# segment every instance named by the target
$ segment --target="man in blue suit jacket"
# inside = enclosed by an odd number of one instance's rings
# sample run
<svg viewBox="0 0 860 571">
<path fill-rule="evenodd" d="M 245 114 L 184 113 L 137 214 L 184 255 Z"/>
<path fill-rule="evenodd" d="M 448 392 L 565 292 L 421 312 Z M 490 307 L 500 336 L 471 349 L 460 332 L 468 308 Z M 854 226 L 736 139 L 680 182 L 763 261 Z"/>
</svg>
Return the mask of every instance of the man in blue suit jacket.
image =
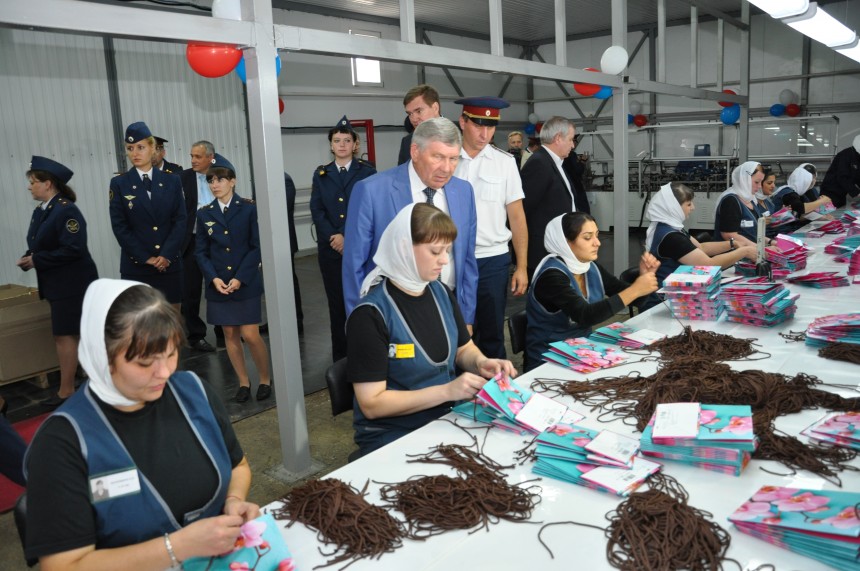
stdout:
<svg viewBox="0 0 860 571">
<path fill-rule="evenodd" d="M 459 230 L 453 246 L 451 270 L 443 270 L 442 281 L 454 290 L 465 322 L 470 325 L 474 322 L 478 274 L 475 249 L 477 227 L 475 201 L 472 187 L 468 182 L 453 176 L 460 155 L 461 139 L 459 131 L 450 120 L 440 117 L 423 121 L 413 133 L 410 162 L 358 182 L 353 189 L 348 206 L 344 243 L 343 276 L 344 295 L 347 314 L 358 304 L 361 282 L 375 266 L 373 259 L 383 231 L 401 209 L 412 202 L 431 202 L 451 216 Z"/>
</svg>

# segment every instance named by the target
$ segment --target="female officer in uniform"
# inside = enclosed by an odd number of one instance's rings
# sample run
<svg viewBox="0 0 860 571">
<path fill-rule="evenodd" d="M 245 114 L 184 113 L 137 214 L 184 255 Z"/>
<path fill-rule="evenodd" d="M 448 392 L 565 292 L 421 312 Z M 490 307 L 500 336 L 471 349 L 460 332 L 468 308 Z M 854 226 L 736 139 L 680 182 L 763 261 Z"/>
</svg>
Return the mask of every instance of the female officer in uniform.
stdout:
<svg viewBox="0 0 860 571">
<path fill-rule="evenodd" d="M 75 203 L 76 195 L 67 184 L 74 173 L 63 165 L 45 157 L 33 156 L 27 176 L 29 180 L 29 189 L 34 199 L 42 203 L 34 212 L 27 235 L 28 251 L 16 264 L 23 270 L 36 269 L 40 298 L 47 299 L 51 305 L 52 328 L 59 360 L 61 377 L 59 392 L 41 404 L 55 409 L 74 393 L 74 378 L 78 363 L 78 340 L 83 299 L 87 288 L 98 276 L 96 267 L 87 247 L 86 223 Z"/>
<path fill-rule="evenodd" d="M 265 400 L 271 396 L 268 350 L 259 332 L 263 281 L 260 269 L 261 257 L 256 205 L 251 200 L 242 198 L 235 194 L 236 175 L 234 165 L 216 152 L 213 161 L 207 172 L 207 182 L 215 198 L 209 205 L 197 210 L 197 227 L 196 258 L 206 284 L 205 295 L 207 302 L 207 320 L 210 324 L 223 326 L 228 356 L 241 384 L 234 399 L 238 402 L 246 402 L 250 396 L 250 382 L 246 367 L 242 339 L 248 346 L 260 377 L 256 400 Z"/>
<path fill-rule="evenodd" d="M 345 221 L 350 194 L 355 183 L 376 173 L 375 168 L 369 163 L 353 157 L 359 146 L 358 137 L 345 116 L 328 133 L 331 151 L 335 158 L 331 163 L 317 167 L 313 177 L 310 208 L 317 235 L 318 260 L 328 301 L 329 309 L 333 361 L 337 361 L 347 355 L 345 328 L 346 316 L 341 270 Z"/>
<path fill-rule="evenodd" d="M 153 168 L 152 157 L 155 151 L 155 140 L 145 122 L 136 122 L 127 127 L 125 135 L 126 154 L 134 167 L 110 181 L 110 212 L 112 228 L 121 248 L 120 274 L 122 278 L 143 282 L 161 291 L 170 303 L 177 306 L 181 303 L 182 280 L 181 251 L 187 217 L 181 183 L 178 177 Z"/>
</svg>

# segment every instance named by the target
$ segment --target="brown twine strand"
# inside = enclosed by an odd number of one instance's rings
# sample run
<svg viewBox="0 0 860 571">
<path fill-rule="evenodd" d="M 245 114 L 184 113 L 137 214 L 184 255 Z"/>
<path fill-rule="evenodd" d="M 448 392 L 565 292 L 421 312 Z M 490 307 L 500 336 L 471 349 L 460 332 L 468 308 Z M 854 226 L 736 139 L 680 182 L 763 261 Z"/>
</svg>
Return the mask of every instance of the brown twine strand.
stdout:
<svg viewBox="0 0 860 571">
<path fill-rule="evenodd" d="M 749 404 L 753 412 L 753 427 L 762 444 L 753 457 L 779 462 L 792 469 L 805 469 L 824 477 L 835 477 L 835 471 L 848 468 L 847 464 L 857 455 L 856 451 L 842 448 L 805 445 L 792 436 L 774 434 L 773 422 L 779 416 L 817 407 L 833 410 L 859 410 L 860 398 L 848 399 L 814 387 L 823 383 L 816 377 L 801 373 L 792 377 L 758 370 L 736 371 L 724 363 L 716 363 L 710 358 L 692 357 L 687 359 L 671 361 L 651 376 L 634 373 L 618 377 L 608 377 L 581 382 L 541 382 L 549 390 L 561 390 L 596 410 L 601 410 L 597 420 L 606 421 L 620 418 L 628 424 L 634 423 L 639 432 L 644 430 L 659 403 L 698 402 L 713 404 Z"/>
<path fill-rule="evenodd" d="M 824 358 L 849 362 L 855 364 L 860 364 L 860 345 L 848 343 L 835 342 L 818 350 L 818 355 Z"/>
<path fill-rule="evenodd" d="M 780 332 L 779 335 L 787 341 L 785 342 L 804 342 L 806 338 L 806 331 L 794 331 L 790 330 L 788 333 L 784 333 Z"/>
<path fill-rule="evenodd" d="M 759 358 L 766 358 L 770 355 L 756 348 L 755 339 L 739 339 L 732 336 L 704 330 L 694 330 L 689 326 L 685 326 L 680 334 L 665 338 L 645 348 L 651 351 L 660 351 L 662 360 L 667 361 L 692 357 L 707 357 L 715 361 L 738 360 L 744 359 L 756 353 L 761 353 L 765 356 Z"/>
<path fill-rule="evenodd" d="M 438 445 L 428 453 L 410 460 L 416 462 L 448 465 L 455 469 L 460 475 L 415 476 L 404 482 L 384 485 L 380 491 L 382 498 L 406 517 L 410 538 L 423 539 L 451 530 L 469 529 L 473 532 L 503 520 L 518 522 L 528 520 L 531 516 L 535 507 L 540 501 L 539 489 L 535 486 L 525 488 L 508 484 L 502 469 L 511 467 L 501 465 L 471 447 L 459 445 Z"/>
<path fill-rule="evenodd" d="M 290 527 L 297 521 L 316 531 L 318 541 L 336 546 L 329 554 L 320 549 L 320 553 L 332 559 L 313 568 L 317 569 L 349 561 L 341 570 L 363 558 L 377 559 L 401 546 L 405 533 L 404 527 L 383 508 L 369 503 L 365 499 L 367 483 L 361 492 L 341 480 L 331 479 L 310 481 L 293 489 L 282 499 L 284 506 L 271 512 L 276 520 L 290 520 Z"/>
</svg>

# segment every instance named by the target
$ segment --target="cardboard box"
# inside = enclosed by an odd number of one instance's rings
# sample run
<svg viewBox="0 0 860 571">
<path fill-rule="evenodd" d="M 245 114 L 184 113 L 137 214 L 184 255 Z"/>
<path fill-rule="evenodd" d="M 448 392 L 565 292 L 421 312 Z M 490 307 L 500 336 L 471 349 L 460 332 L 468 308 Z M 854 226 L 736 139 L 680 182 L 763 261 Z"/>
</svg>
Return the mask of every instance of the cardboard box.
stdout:
<svg viewBox="0 0 860 571">
<path fill-rule="evenodd" d="M 0 285 L 0 384 L 34 376 L 44 372 L 57 369 L 59 365 L 55 344 L 51 329 L 50 306 L 47 301 L 39 300 L 37 289 L 16 285 Z"/>
</svg>

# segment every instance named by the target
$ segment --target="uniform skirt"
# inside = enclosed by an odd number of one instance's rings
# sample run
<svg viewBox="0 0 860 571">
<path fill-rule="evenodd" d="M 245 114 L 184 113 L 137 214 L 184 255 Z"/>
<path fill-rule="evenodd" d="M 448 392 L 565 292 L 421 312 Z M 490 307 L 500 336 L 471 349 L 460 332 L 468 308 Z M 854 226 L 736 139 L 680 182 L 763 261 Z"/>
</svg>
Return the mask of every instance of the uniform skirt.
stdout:
<svg viewBox="0 0 860 571">
<path fill-rule="evenodd" d="M 79 335 L 84 294 L 81 295 L 57 300 L 49 300 L 51 311 L 52 333 L 55 336 Z"/>
<path fill-rule="evenodd" d="M 168 273 L 160 273 L 148 275 L 121 275 L 122 279 L 132 280 L 147 284 L 163 293 L 169 303 L 174 304 L 178 304 L 182 301 L 183 271 L 176 271 Z"/>
<path fill-rule="evenodd" d="M 262 321 L 261 310 L 261 296 L 256 296 L 251 298 L 243 300 L 233 300 L 229 299 L 222 301 L 213 301 L 207 300 L 207 322 L 213 325 L 230 326 L 234 326 L 258 324 Z"/>
</svg>

